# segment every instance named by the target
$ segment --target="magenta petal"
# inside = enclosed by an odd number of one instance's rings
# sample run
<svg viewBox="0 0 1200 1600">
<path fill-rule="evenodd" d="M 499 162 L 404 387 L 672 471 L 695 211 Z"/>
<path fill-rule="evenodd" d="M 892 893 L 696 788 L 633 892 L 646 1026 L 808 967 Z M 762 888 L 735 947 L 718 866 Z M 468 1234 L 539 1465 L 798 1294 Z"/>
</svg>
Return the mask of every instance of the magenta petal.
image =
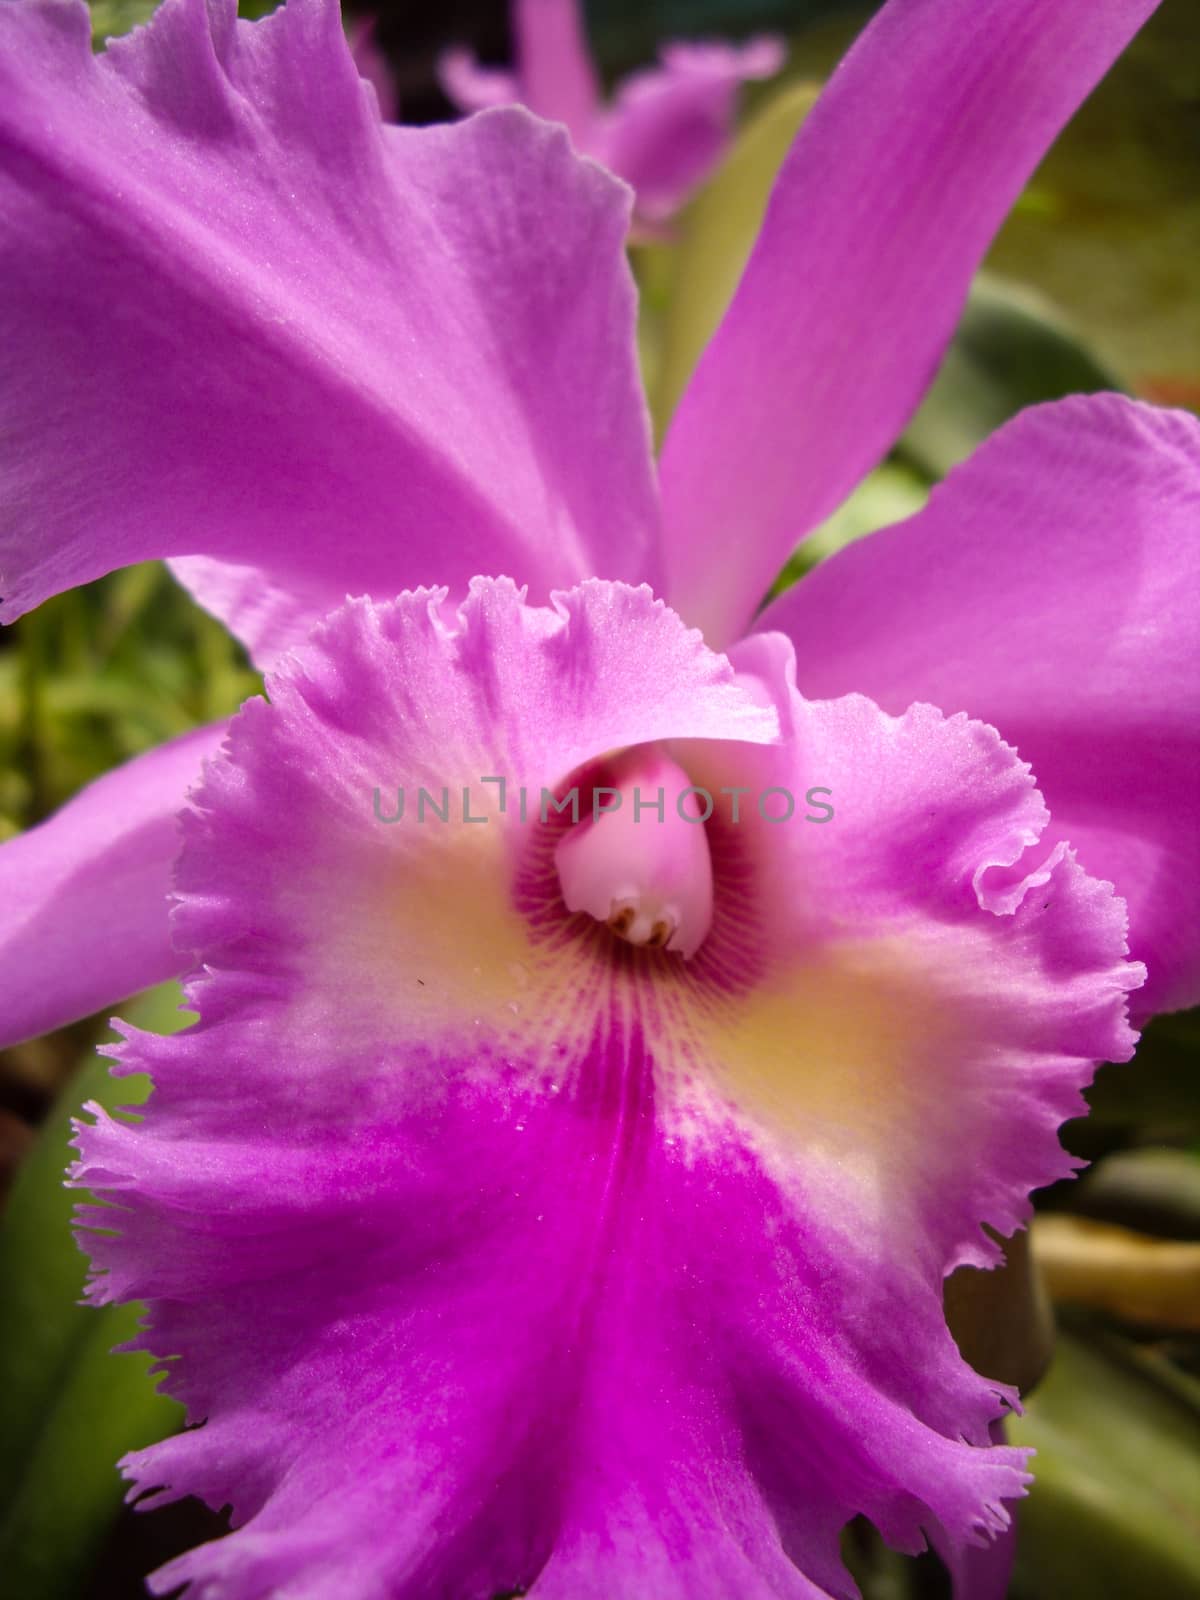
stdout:
<svg viewBox="0 0 1200 1600">
<path fill-rule="evenodd" d="M 984 249 L 1049 143 L 1156 4 L 1156 0 L 891 0 L 863 34 L 808 117 L 776 184 L 760 237 L 735 297 L 678 408 L 665 444 L 662 467 L 668 600 L 721 648 L 743 628 L 796 542 L 836 506 L 893 441 L 936 369 Z"/>
<path fill-rule="evenodd" d="M 194 1600 L 352 1594 L 358 1600 L 486 1600 L 517 1589 L 537 1600 L 811 1600 L 854 1593 L 837 1553 L 840 1527 L 859 1511 L 909 1551 L 930 1535 L 951 1553 L 1000 1529 L 1023 1482 L 1023 1451 L 990 1447 L 988 1425 L 1011 1396 L 966 1368 L 943 1322 L 942 1276 L 954 1263 L 995 1257 L 980 1223 L 1010 1228 L 1028 1211 L 1027 1189 L 1071 1168 L 1054 1135 L 1098 1056 L 1128 1055 L 1121 905 L 1059 850 L 1037 844 L 1047 814 L 1026 769 L 990 729 L 922 707 L 892 719 L 861 696 L 806 706 L 780 671 L 781 636 L 753 641 L 733 667 L 645 592 L 594 581 L 535 610 L 509 584 L 479 581 L 457 611 L 435 593 L 347 605 L 269 680 L 271 699 L 248 704 L 186 817 L 176 932 L 202 963 L 188 986 L 201 1021 L 172 1040 L 131 1033 L 121 1067 L 150 1070 L 156 1090 L 136 1125 L 94 1113 L 74 1177 L 113 1204 L 84 1210 L 95 1300 L 147 1299 L 145 1335 L 197 1426 L 124 1464 L 152 1501 L 193 1493 L 233 1508 L 233 1531 L 154 1576 L 156 1593 L 190 1580 Z M 562 904 L 554 865 L 564 828 L 522 821 L 515 791 L 632 744 L 644 769 L 712 784 L 832 785 L 838 815 L 825 826 L 712 825 L 712 931 L 691 959 L 627 944 Z M 373 809 L 373 784 L 448 786 L 451 818 Z"/>
<path fill-rule="evenodd" d="M 168 935 L 168 900 L 171 867 L 180 845 L 177 816 L 189 787 L 199 781 L 204 759 L 215 753 L 226 734 L 225 723 L 196 730 L 135 759 L 91 784 L 47 821 L 0 847 L 0 1048 L 78 1019 L 179 972 L 186 963 L 173 951 Z"/>
<path fill-rule="evenodd" d="M 942 1547 L 939 1552 L 945 1561 L 951 1578 L 953 1600 L 1005 1600 L 1009 1594 L 1018 1536 L 1018 1515 L 1013 1515 L 1011 1522 L 990 1544 L 957 1549 Z M 1000 1418 L 991 1424 L 990 1435 L 993 1443 L 1000 1446 L 1008 1444 L 1004 1419 Z"/>
<path fill-rule="evenodd" d="M 564 123 L 571 132 L 579 149 L 586 148 L 586 134 L 599 106 L 599 83 L 587 42 L 580 0 L 513 0 L 512 9 L 517 67 L 522 101 L 539 116 Z"/>
<path fill-rule="evenodd" d="M 724 156 L 732 134 L 738 90 L 745 81 L 773 76 L 783 64 L 785 52 L 782 42 L 765 36 L 740 47 L 719 42 L 670 44 L 661 51 L 661 66 L 640 71 L 624 81 L 597 126 L 588 151 L 635 188 L 638 218 L 651 223 L 664 221 L 679 209 Z"/>
<path fill-rule="evenodd" d="M 673 43 L 661 50 L 661 65 L 637 72 L 619 84 L 613 104 L 602 107 L 596 73 L 589 53 L 578 0 L 515 0 L 513 11 L 517 66 L 514 74 L 482 66 L 468 50 L 447 51 L 439 63 L 439 75 L 447 96 L 462 110 L 471 111 L 519 100 L 540 116 L 566 124 L 576 148 L 604 165 L 635 188 L 637 220 L 653 227 L 675 212 L 723 157 L 731 134 L 739 86 L 746 80 L 769 77 L 779 70 L 785 54 L 781 41 L 763 36 L 739 47 L 721 42 Z"/>
<path fill-rule="evenodd" d="M 461 111 L 467 113 L 520 103 L 521 96 L 515 75 L 502 69 L 481 65 L 471 51 L 457 47 L 443 53 L 436 64 L 439 82 L 448 99 Z"/>
<path fill-rule="evenodd" d="M 1138 1015 L 1200 1002 L 1200 711 L 1200 421 L 1104 395 L 1030 409 L 1000 431 L 948 479 L 920 514 L 834 556 L 768 608 L 762 626 L 786 631 L 797 644 L 799 681 L 806 695 L 835 696 L 857 688 L 894 712 L 919 699 L 985 719 L 1031 763 L 1051 809 L 1054 838 L 1070 839 L 1088 872 L 1113 882 L 1129 905 L 1131 948 L 1149 967 L 1148 984 L 1134 999 Z"/>
<path fill-rule="evenodd" d="M 0 5 L 0 338 L 15 374 L 0 398 L 5 503 L 14 508 L 0 533 L 0 618 L 10 619 L 54 592 L 145 556 L 203 556 L 262 570 L 264 584 L 299 591 L 309 621 L 352 592 L 388 595 L 429 580 L 464 590 L 475 571 L 506 569 L 539 596 L 592 572 L 652 581 L 657 512 L 648 430 L 636 364 L 634 294 L 624 255 L 629 197 L 609 176 L 572 156 L 565 136 L 516 109 L 430 130 L 385 127 L 347 49 L 334 0 L 295 0 L 257 24 L 236 21 L 234 0 L 167 0 L 149 25 L 92 56 L 86 8 L 48 0 Z M 248 633 L 259 661 L 303 630 L 295 621 L 285 637 Z M 205 602 L 216 607 L 220 588 L 206 567 Z"/>
</svg>

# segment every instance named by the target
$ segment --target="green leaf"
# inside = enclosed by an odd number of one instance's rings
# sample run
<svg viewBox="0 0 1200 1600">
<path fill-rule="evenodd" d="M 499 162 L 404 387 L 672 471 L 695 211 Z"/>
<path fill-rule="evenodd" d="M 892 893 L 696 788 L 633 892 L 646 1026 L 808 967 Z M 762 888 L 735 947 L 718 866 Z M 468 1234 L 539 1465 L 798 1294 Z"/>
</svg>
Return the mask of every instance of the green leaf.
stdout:
<svg viewBox="0 0 1200 1600">
<path fill-rule="evenodd" d="M 42 1416 L 0 1528 L 0 1565 L 8 1592 L 25 1600 L 62 1600 L 78 1591 L 101 1552 L 125 1493 L 115 1464 L 126 1452 L 170 1435 L 182 1425 L 182 1407 L 158 1393 L 148 1373 L 150 1358 L 143 1354 L 112 1355 L 113 1348 L 135 1336 L 141 1309 L 137 1304 L 86 1312 L 86 1324 L 55 1386 L 52 1403 Z"/>
<path fill-rule="evenodd" d="M 926 480 L 902 462 L 886 462 L 868 475 L 834 513 L 798 545 L 771 589 L 771 599 L 783 592 L 820 562 L 847 545 L 881 528 L 905 519 L 920 510 L 928 498 L 929 486 Z"/>
<path fill-rule="evenodd" d="M 70 1158 L 71 1121 L 91 1099 L 111 1110 L 142 1103 L 150 1089 L 143 1077 L 110 1078 L 107 1060 L 92 1056 L 70 1083 L 19 1171 L 0 1225 L 0 1387 L 6 1414 L 0 1449 L 0 1565 L 7 1591 L 29 1600 L 59 1600 L 73 1592 L 120 1508 L 123 1490 L 115 1464 L 120 1455 L 171 1433 L 182 1424 L 181 1407 L 157 1392 L 146 1374 L 147 1357 L 107 1353 L 133 1335 L 140 1311 L 137 1305 L 91 1309 L 80 1304 L 87 1268 L 70 1229 L 78 1194 L 63 1185 Z M 177 985 L 166 985 L 127 1007 L 125 1014 L 141 1026 L 167 1033 L 185 1025 Z"/>
<path fill-rule="evenodd" d="M 982 274 L 976 279 L 952 345 L 932 386 L 898 446 L 903 456 L 937 480 L 970 454 L 992 432 L 1026 406 L 1073 394 L 1122 389 L 1121 380 L 1090 353 L 1067 323 L 1037 294 Z"/>
<path fill-rule="evenodd" d="M 110 37 L 123 35 L 136 26 L 147 21 L 155 8 L 156 0 L 89 0 L 94 48 L 98 48 Z"/>
<path fill-rule="evenodd" d="M 1018 1573 L 1014 1592 L 1059 1600 L 1093 1600 L 1103 1595 L 1153 1596 L 1155 1600 L 1198 1600 L 1200 1581 L 1200 1387 L 1153 1354 L 1079 1324 L 1080 1332 L 1063 1332 L 1048 1378 L 1028 1401 L 1026 1415 L 1009 1423 L 1011 1442 L 1035 1448 L 1033 1490 L 1019 1508 Z"/>
</svg>

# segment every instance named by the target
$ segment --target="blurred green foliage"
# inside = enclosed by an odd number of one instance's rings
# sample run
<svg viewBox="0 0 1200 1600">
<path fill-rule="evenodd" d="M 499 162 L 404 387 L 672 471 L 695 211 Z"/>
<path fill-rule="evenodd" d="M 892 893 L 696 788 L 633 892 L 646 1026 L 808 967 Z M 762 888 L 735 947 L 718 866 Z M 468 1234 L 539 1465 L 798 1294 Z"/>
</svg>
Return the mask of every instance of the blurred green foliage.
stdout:
<svg viewBox="0 0 1200 1600">
<path fill-rule="evenodd" d="M 1021 1417 L 1008 1425 L 1011 1442 L 1035 1448 L 1035 1487 L 1021 1509 L 1014 1600 L 1096 1600 L 1108 1596 L 1152 1600 L 1193 1600 L 1200 1591 L 1200 1387 L 1154 1350 L 1141 1348 L 1098 1321 L 1075 1317 L 1064 1320 L 1052 1369 Z"/>
<path fill-rule="evenodd" d="M 242 651 L 223 626 L 201 611 L 160 563 L 144 563 L 53 598 L 0 635 L 0 840 L 42 819 L 87 782 L 121 762 L 198 725 L 228 714 L 261 684 Z"/>
<path fill-rule="evenodd" d="M 145 1077 L 110 1078 L 107 1061 L 91 1054 L 70 1081 L 21 1166 L 0 1219 L 0 1386 L 5 1412 L 0 1448 L 0 1565 L 6 1592 L 27 1600 L 55 1600 L 78 1592 L 109 1532 L 124 1494 L 115 1464 L 122 1455 L 174 1432 L 182 1423 L 181 1407 L 156 1392 L 146 1355 L 109 1356 L 112 1349 L 134 1337 L 141 1315 L 136 1304 L 91 1309 L 80 1304 L 87 1268 L 70 1229 L 77 1194 L 63 1186 L 73 1121 L 88 1103 L 97 1103 L 113 1114 L 139 1106 L 151 1090 Z M 186 1024 L 178 986 L 170 983 L 121 1009 L 130 1022 L 153 1031 L 171 1032 Z"/>
<path fill-rule="evenodd" d="M 94 44 L 99 45 L 108 38 L 129 32 L 132 28 L 146 21 L 155 9 L 156 0 L 89 0 Z"/>
</svg>

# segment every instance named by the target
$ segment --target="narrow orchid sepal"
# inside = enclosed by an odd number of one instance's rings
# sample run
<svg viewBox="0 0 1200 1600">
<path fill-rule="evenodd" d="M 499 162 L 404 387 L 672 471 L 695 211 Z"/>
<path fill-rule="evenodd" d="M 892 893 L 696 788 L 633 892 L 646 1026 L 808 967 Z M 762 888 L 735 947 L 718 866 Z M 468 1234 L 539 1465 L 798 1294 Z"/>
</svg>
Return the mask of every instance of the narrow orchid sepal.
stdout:
<svg viewBox="0 0 1200 1600">
<path fill-rule="evenodd" d="M 580 0 L 512 0 L 511 15 L 521 101 L 538 116 L 564 123 L 571 131 L 579 149 L 586 149 L 588 135 L 601 106 L 600 80 L 588 46 Z"/>
<path fill-rule="evenodd" d="M 224 723 L 198 729 L 145 753 L 95 781 L 42 824 L 0 846 L 0 1048 L 52 1030 L 181 972 L 188 963 L 172 946 L 167 928 L 171 869 L 181 841 L 177 815 L 191 786 L 200 782 L 204 761 L 218 751 L 227 730 Z"/>
<path fill-rule="evenodd" d="M 667 599 L 721 649 L 743 632 L 793 548 L 844 499 L 894 441 L 936 370 L 984 250 L 1055 135 L 1156 6 L 1158 0 L 889 0 L 862 34 L 806 119 L 775 184 L 760 235 L 731 305 L 675 411 L 661 456 Z"/>
</svg>

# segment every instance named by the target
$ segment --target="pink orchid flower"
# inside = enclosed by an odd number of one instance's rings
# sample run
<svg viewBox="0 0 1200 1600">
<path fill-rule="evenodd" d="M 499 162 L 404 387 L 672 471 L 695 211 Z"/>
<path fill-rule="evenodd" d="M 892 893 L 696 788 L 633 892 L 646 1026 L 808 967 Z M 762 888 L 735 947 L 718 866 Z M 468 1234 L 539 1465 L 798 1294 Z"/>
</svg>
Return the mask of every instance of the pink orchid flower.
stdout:
<svg viewBox="0 0 1200 1600">
<path fill-rule="evenodd" d="M 520 103 L 543 118 L 565 124 L 577 151 L 596 160 L 630 184 L 635 192 L 635 219 L 643 231 L 657 232 L 685 203 L 725 156 L 733 131 L 738 91 L 744 81 L 770 78 L 780 70 L 786 54 L 781 40 L 760 36 L 739 47 L 721 41 L 675 42 L 662 47 L 659 66 L 638 71 L 618 85 L 610 105 L 603 103 L 597 71 L 588 51 L 579 0 L 512 0 L 511 19 L 516 59 L 513 72 L 481 66 L 468 49 L 447 51 L 439 66 L 444 92 L 461 111 L 470 112 Z"/>
<path fill-rule="evenodd" d="M 990 1440 L 1014 1393 L 966 1366 L 943 1322 L 942 1279 L 1028 1219 L 1030 1190 L 1072 1170 L 1055 1134 L 1098 1060 L 1129 1057 L 1128 990 L 1143 1014 L 1198 998 L 1196 616 L 1200 422 L 1108 395 L 1034 408 L 1001 430 L 908 521 L 842 552 L 756 615 L 780 563 L 888 448 L 937 365 L 984 247 L 1054 135 L 1153 8 L 1149 0 L 891 0 L 862 36 L 795 141 L 743 279 L 654 460 L 636 360 L 628 191 L 525 110 L 495 110 L 447 128 L 390 128 L 356 73 L 331 0 L 296 0 L 256 25 L 237 21 L 233 0 L 168 0 L 150 25 L 93 58 L 82 4 L 13 0 L 0 7 L 0 263 L 6 504 L 0 551 L 4 619 L 123 564 L 159 555 L 266 667 L 269 698 L 110 773 L 40 828 L 0 847 L 0 1006 L 7 1040 L 43 1030 L 180 971 L 200 1021 L 172 1039 L 127 1032 L 117 1070 L 151 1072 L 156 1089 L 137 1123 L 93 1111 L 74 1178 L 104 1202 L 83 1213 L 97 1299 L 148 1302 L 143 1338 L 197 1426 L 124 1463 L 138 1493 L 232 1506 L 233 1533 L 171 1562 L 150 1584 L 205 1600 L 308 1596 L 675 1600 L 852 1594 L 838 1533 L 863 1513 L 902 1551 L 932 1543 L 965 1574 L 1025 1483 L 1025 1454 Z"/>
</svg>

